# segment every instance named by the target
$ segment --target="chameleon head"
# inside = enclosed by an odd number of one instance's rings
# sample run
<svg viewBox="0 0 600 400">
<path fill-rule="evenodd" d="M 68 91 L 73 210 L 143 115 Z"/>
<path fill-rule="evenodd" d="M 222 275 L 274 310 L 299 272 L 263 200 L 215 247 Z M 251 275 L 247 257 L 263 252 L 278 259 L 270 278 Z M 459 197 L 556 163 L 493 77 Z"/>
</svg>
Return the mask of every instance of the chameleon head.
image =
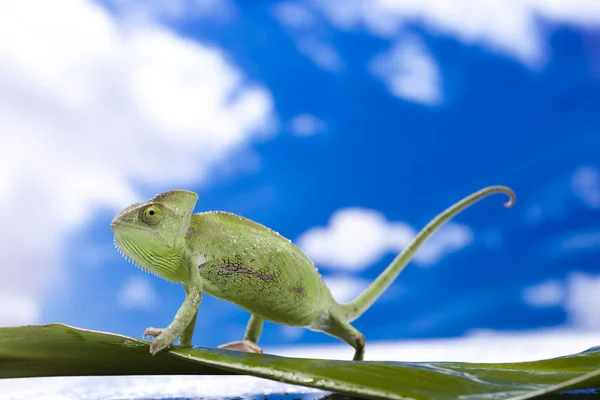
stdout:
<svg viewBox="0 0 600 400">
<path fill-rule="evenodd" d="M 133 204 L 117 214 L 111 223 L 111 228 L 114 233 L 115 246 L 124 257 L 142 269 L 170 281 L 179 282 L 185 279 L 188 272 L 181 268 L 181 259 L 184 253 L 185 243 L 185 235 L 188 229 L 191 217 L 198 195 L 192 192 L 184 190 L 175 190 L 159 194 L 146 203 L 137 203 Z"/>
</svg>

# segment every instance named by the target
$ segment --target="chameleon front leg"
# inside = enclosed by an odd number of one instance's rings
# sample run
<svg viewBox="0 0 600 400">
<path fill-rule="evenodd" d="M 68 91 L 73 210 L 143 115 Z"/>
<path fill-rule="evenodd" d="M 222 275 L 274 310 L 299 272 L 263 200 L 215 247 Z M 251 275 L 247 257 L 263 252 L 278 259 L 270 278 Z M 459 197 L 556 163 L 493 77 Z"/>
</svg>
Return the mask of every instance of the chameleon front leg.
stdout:
<svg viewBox="0 0 600 400">
<path fill-rule="evenodd" d="M 185 329 L 181 335 L 179 339 L 179 344 L 182 346 L 186 347 L 190 347 L 191 345 L 192 340 L 196 324 L 197 314 L 197 310 L 191 321 Z"/>
<path fill-rule="evenodd" d="M 195 330 L 197 315 L 197 308 L 191 321 L 182 333 L 179 339 L 179 345 L 187 347 L 191 346 L 193 335 Z M 184 284 L 184 288 L 186 292 L 186 296 L 190 294 L 190 289 L 188 285 Z"/>
<path fill-rule="evenodd" d="M 186 288 L 187 293 L 184 301 L 177 312 L 172 322 L 166 329 L 162 330 L 150 346 L 150 351 L 153 355 L 167 347 L 171 344 L 179 337 L 191 343 L 191 334 L 193 334 L 193 324 L 190 333 L 190 324 L 195 321 L 197 311 L 202 299 L 202 287 L 200 283 Z M 146 330 L 145 335 L 151 329 L 156 328 L 150 328 Z"/>
<path fill-rule="evenodd" d="M 191 321 L 180 336 L 179 339 L 179 345 L 186 347 L 190 347 L 195 329 L 196 322 L 197 316 L 197 310 Z M 143 337 L 158 337 L 166 329 L 160 328 L 149 327 L 143 332 Z M 189 291 L 186 286 L 186 296 L 189 295 Z"/>
<path fill-rule="evenodd" d="M 257 343 L 261 334 L 264 322 L 262 318 L 252 314 L 249 320 L 243 341 L 236 341 L 217 346 L 220 348 L 255 353 L 262 353 L 262 350 Z"/>
</svg>

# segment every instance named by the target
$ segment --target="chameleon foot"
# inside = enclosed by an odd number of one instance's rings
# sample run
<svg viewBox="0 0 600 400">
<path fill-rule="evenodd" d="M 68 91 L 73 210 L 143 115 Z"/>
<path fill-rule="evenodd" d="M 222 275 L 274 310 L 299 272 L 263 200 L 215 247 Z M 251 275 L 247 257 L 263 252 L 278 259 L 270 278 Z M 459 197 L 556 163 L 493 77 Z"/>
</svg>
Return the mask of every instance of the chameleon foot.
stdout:
<svg viewBox="0 0 600 400">
<path fill-rule="evenodd" d="M 157 337 L 165 330 L 161 328 L 156 328 L 150 327 L 146 329 L 143 334 L 143 338 L 146 339 L 146 337 L 147 337 L 151 338 L 148 340 L 152 341 L 154 337 L 155 338 Z"/>
<path fill-rule="evenodd" d="M 225 349 L 245 352 L 254 353 L 262 353 L 262 349 L 255 343 L 248 341 L 236 341 L 224 344 L 217 347 Z"/>
<path fill-rule="evenodd" d="M 149 327 L 145 330 L 143 334 L 144 338 L 149 337 L 151 342 L 150 349 L 150 354 L 154 355 L 164 349 L 170 347 L 172 340 L 170 341 L 163 336 L 163 332 L 167 329 Z"/>
<path fill-rule="evenodd" d="M 159 336 L 153 340 L 150 346 L 150 354 L 155 355 L 159 352 L 170 347 L 171 343 L 172 342 L 168 340 L 161 336 Z"/>
</svg>

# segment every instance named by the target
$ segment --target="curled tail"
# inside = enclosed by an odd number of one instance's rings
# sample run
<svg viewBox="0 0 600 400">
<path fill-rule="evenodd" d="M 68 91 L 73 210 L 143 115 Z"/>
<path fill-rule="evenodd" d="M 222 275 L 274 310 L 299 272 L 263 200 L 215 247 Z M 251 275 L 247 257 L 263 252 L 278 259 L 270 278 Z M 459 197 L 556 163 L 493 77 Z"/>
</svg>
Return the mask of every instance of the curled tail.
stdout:
<svg viewBox="0 0 600 400">
<path fill-rule="evenodd" d="M 430 237 L 444 224 L 456 215 L 465 209 L 488 195 L 496 193 L 503 193 L 509 196 L 509 200 L 503 205 L 507 208 L 512 207 L 516 200 L 516 196 L 513 190 L 505 186 L 489 186 L 474 193 L 464 198 L 448 208 L 438 215 L 423 228 L 412 241 L 375 280 L 370 286 L 353 301 L 349 303 L 340 304 L 341 310 L 346 317 L 348 322 L 355 320 L 365 312 L 380 296 L 389 286 L 408 263 L 416 252 L 426 241 Z"/>
</svg>

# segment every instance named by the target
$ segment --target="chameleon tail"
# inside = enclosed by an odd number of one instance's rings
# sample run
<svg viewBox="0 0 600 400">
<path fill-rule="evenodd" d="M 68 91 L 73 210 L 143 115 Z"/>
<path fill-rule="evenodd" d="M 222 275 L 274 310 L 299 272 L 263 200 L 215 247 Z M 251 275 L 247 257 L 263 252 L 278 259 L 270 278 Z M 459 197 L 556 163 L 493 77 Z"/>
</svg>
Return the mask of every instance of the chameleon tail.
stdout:
<svg viewBox="0 0 600 400">
<path fill-rule="evenodd" d="M 353 301 L 349 303 L 340 304 L 342 315 L 346 316 L 348 322 L 355 320 L 365 312 L 380 296 L 389 286 L 408 263 L 419 248 L 430 237 L 443 225 L 457 214 L 490 194 L 499 193 L 504 193 L 509 196 L 509 200 L 503 205 L 507 208 L 512 207 L 516 200 L 516 196 L 513 190 L 505 186 L 489 186 L 474 193 L 464 198 L 448 208 L 438 215 L 423 228 L 412 241 L 375 280 L 370 286 Z"/>
</svg>

